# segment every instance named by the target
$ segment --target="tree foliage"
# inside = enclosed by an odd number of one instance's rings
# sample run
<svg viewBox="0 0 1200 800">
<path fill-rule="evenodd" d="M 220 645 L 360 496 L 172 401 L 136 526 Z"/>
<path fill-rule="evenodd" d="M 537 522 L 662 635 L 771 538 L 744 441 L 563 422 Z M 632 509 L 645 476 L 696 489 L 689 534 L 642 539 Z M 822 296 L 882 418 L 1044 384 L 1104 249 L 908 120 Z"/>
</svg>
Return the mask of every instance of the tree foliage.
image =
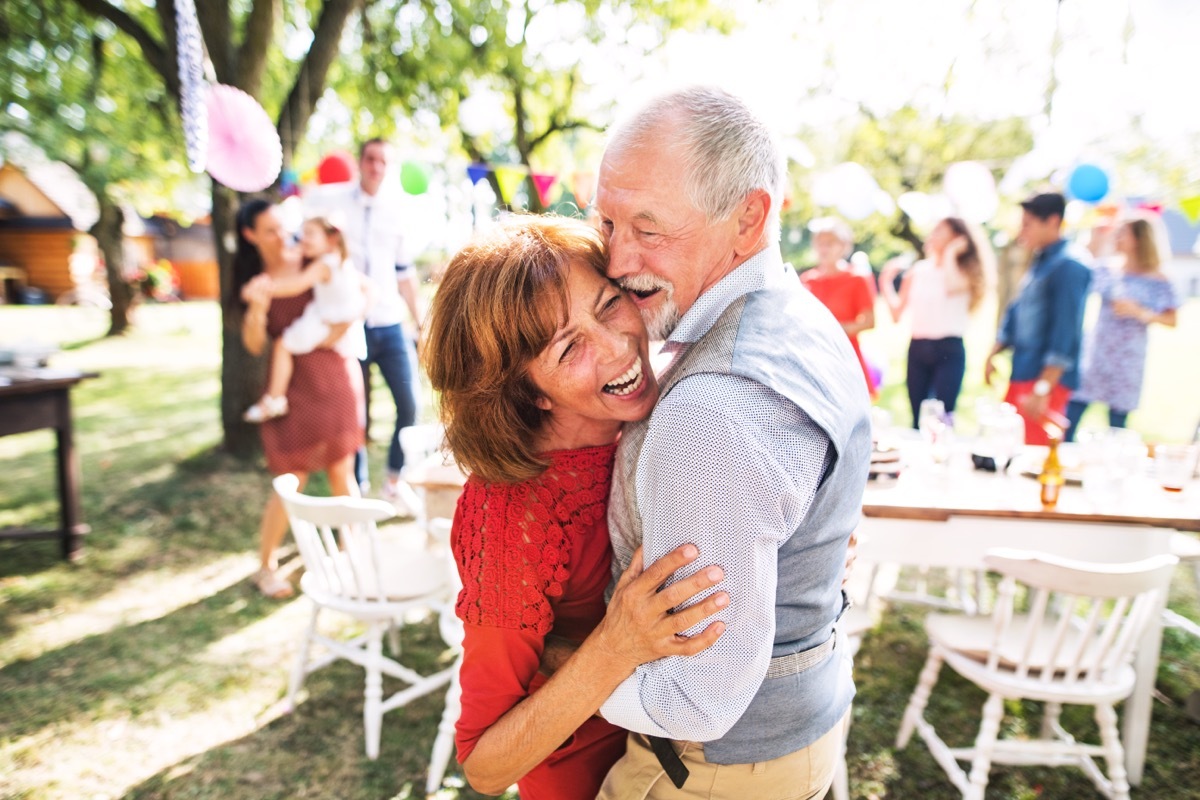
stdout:
<svg viewBox="0 0 1200 800">
<path fill-rule="evenodd" d="M 66 0 L 48 0 L 42 3 L 17 3 L 0 6 L 0 132 L 20 132 L 50 159 L 68 164 L 97 198 L 101 217 L 92 230 L 104 256 L 112 307 L 111 335 L 123 332 L 129 324 L 128 311 L 132 293 L 124 272 L 121 230 L 124 206 L 150 210 L 166 204 L 173 188 L 189 177 L 178 155 L 181 139 L 171 98 L 136 52 L 136 44 L 111 23 L 95 21 Z"/>
<path fill-rule="evenodd" d="M 662 43 L 672 30 L 704 27 L 729 30 L 733 18 L 706 0 L 517 0 L 500 4 L 487 0 L 376 0 L 366 7 L 351 37 L 359 47 L 349 47 L 332 81 L 344 101 L 354 109 L 358 137 L 390 132 L 397 114 L 433 113 L 454 136 L 463 154 L 473 161 L 519 164 L 536 171 L 568 160 L 579 136 L 593 136 L 604 129 L 609 109 L 588 104 L 589 77 L 608 57 L 634 61 Z M 481 121 L 468 121 L 465 105 L 480 102 L 496 113 Z M 532 186 L 527 188 L 530 208 L 541 210 Z"/>
</svg>

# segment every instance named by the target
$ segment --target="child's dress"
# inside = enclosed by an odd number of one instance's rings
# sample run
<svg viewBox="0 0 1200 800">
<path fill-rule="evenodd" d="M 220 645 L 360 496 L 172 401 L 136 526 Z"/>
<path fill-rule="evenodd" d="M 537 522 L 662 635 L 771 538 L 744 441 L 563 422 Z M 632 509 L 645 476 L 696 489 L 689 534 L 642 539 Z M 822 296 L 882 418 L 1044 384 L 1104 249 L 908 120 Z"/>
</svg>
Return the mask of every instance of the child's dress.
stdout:
<svg viewBox="0 0 1200 800">
<path fill-rule="evenodd" d="M 328 254 L 321 259 L 330 269 L 330 280 L 316 283 L 313 288 L 313 299 L 305 308 L 302 314 L 284 330 L 280 341 L 286 350 L 295 355 L 312 352 L 328 337 L 331 324 L 350 322 L 351 326 L 332 348 L 342 355 L 363 360 L 366 356 L 366 345 L 362 317 L 366 306 L 360 277 L 349 260 L 340 260 L 336 254 Z"/>
</svg>

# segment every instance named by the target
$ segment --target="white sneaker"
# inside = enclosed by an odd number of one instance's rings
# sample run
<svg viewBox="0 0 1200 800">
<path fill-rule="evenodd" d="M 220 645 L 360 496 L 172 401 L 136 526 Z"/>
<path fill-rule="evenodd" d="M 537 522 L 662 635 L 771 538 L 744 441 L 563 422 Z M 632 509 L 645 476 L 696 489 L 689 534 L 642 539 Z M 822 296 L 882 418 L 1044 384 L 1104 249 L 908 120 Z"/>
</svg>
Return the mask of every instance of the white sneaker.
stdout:
<svg viewBox="0 0 1200 800">
<path fill-rule="evenodd" d="M 287 414 L 289 409 L 286 396 L 277 396 L 265 395 L 244 413 L 243 420 L 249 423 L 258 424 Z"/>
</svg>

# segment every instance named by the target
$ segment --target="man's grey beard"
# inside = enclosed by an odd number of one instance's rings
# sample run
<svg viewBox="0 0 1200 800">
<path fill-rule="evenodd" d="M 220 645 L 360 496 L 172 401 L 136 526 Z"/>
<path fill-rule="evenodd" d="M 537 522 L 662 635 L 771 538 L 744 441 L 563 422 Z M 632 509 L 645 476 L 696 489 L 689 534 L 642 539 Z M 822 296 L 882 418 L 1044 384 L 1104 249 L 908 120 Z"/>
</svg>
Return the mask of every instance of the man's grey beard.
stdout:
<svg viewBox="0 0 1200 800">
<path fill-rule="evenodd" d="M 648 274 L 636 274 L 624 277 L 619 282 L 623 289 L 632 292 L 648 292 L 660 289 L 662 297 L 661 302 L 655 309 L 640 309 L 650 339 L 654 341 L 665 341 L 678 324 L 681 315 L 673 299 L 674 287 L 670 282 Z"/>
<path fill-rule="evenodd" d="M 649 338 L 653 341 L 665 341 L 677 326 L 681 316 L 677 306 L 671 296 L 667 294 L 662 303 L 655 309 L 648 309 L 643 312 L 643 321 L 646 326 Z"/>
</svg>

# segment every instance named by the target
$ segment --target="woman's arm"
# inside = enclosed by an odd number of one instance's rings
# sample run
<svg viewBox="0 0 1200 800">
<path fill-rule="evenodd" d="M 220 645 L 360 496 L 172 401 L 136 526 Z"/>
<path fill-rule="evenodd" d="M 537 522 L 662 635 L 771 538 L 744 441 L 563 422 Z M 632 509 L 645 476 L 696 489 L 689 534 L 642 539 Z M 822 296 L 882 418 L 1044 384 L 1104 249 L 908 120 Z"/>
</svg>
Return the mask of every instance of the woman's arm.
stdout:
<svg viewBox="0 0 1200 800">
<path fill-rule="evenodd" d="M 902 277 L 899 293 L 896 289 L 894 283 L 895 277 L 901 270 L 903 263 L 900 258 L 896 257 L 887 261 L 881 271 L 879 281 L 880 291 L 890 312 L 893 322 L 899 322 L 900 318 L 907 307 L 912 275 L 911 270 Z"/>
<path fill-rule="evenodd" d="M 244 348 L 253 356 L 261 355 L 267 343 L 267 315 L 272 295 L 272 279 L 264 274 L 260 274 L 249 281 L 243 288 L 241 294 L 242 299 L 247 305 L 243 315 L 241 327 L 241 336 Z"/>
<path fill-rule="evenodd" d="M 728 605 L 728 593 L 719 592 L 675 614 L 671 611 L 724 578 L 719 567 L 710 567 L 661 591 L 657 590 L 675 571 L 699 556 L 694 545 L 683 545 L 642 571 L 641 550 L 636 552 L 630 566 L 620 578 L 604 619 L 573 655 L 538 691 L 521 701 L 486 730 L 462 765 L 471 787 L 484 794 L 498 794 L 532 770 L 572 735 L 587 719 L 594 715 L 613 690 L 641 664 L 670 655 L 692 655 L 712 645 L 725 629 L 721 622 L 714 623 L 691 639 L 677 635 Z"/>
<path fill-rule="evenodd" d="M 947 243 L 942 255 L 942 267 L 945 271 L 945 284 L 947 296 L 963 293 L 969 291 L 969 282 L 966 275 L 958 262 L 958 257 L 968 249 L 969 243 L 965 236 L 959 235 Z"/>
<path fill-rule="evenodd" d="M 1176 309 L 1169 309 L 1161 313 L 1157 313 L 1150 309 L 1132 300 L 1124 298 L 1119 298 L 1112 301 L 1112 310 L 1117 316 L 1133 318 L 1147 325 L 1155 323 L 1170 327 L 1177 327 L 1177 314 Z"/>
<path fill-rule="evenodd" d="M 330 267 L 321 259 L 316 259 L 300 272 L 296 274 L 273 279 L 272 290 L 272 297 L 293 297 L 304 293 L 320 282 L 327 282 L 331 276 Z"/>
</svg>

